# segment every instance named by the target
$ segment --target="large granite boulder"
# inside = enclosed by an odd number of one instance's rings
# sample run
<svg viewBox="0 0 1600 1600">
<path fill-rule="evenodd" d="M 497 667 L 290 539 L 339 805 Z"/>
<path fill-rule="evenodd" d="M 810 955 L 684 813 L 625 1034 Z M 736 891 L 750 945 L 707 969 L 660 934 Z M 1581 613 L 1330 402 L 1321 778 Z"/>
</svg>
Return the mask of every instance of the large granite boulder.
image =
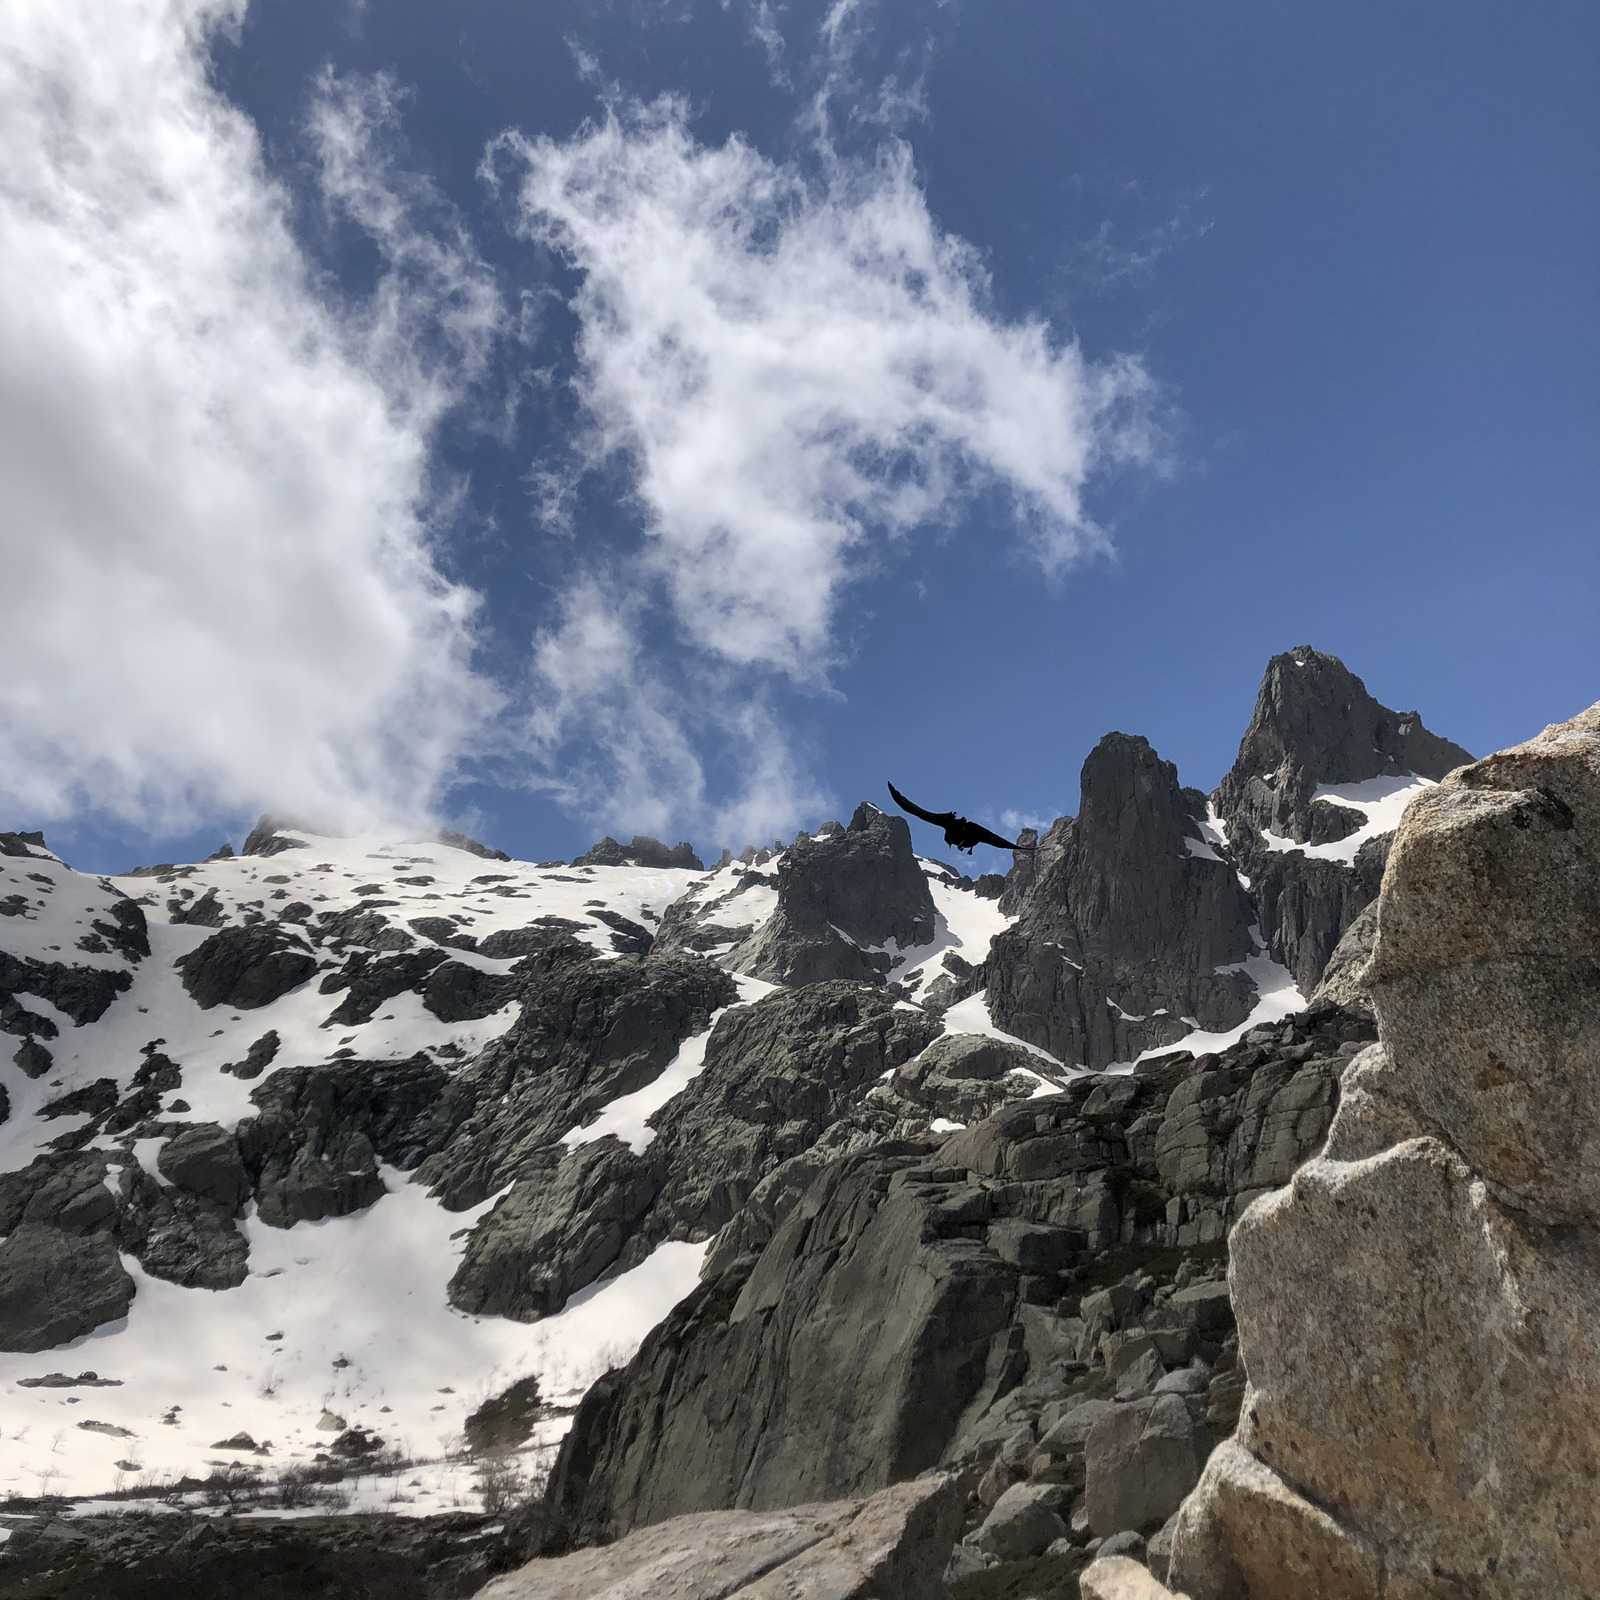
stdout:
<svg viewBox="0 0 1600 1600">
<path fill-rule="evenodd" d="M 1384 1594 L 1415 1600 L 1588 1597 L 1600 1586 L 1600 1119 L 1595 1112 L 1600 1073 L 1600 706 L 1532 741 L 1454 773 L 1406 811 L 1385 874 L 1376 951 L 1368 979 L 1384 1041 L 1352 1062 L 1325 1153 L 1248 1211 L 1233 1233 L 1231 1277 L 1242 1359 L 1249 1376 L 1238 1434 L 1214 1454 L 1175 1531 L 1170 1581 L 1202 1600 L 1261 1600 L 1291 1592 L 1315 1600 Z"/>
<path fill-rule="evenodd" d="M 961 1495 L 954 1479 L 938 1476 L 884 1489 L 870 1498 L 799 1505 L 767 1512 L 727 1510 L 680 1516 L 634 1532 L 610 1545 L 534 1562 L 480 1590 L 481 1600 L 620 1600 L 624 1595 L 666 1600 L 911 1600 L 946 1600 L 942 1576 L 960 1521 Z"/>
<path fill-rule="evenodd" d="M 1042 1047 L 1067 1064 L 1098 1068 L 1180 1040 L 1195 1025 L 1218 1031 L 1243 1021 L 1255 1000 L 1255 987 L 1239 965 L 1256 949 L 1249 931 L 1254 916 L 1233 869 L 1200 836 L 1205 797 L 1179 785 L 1175 766 L 1161 760 L 1145 740 L 1114 733 L 1104 738 L 1082 767 L 1082 804 L 1077 819 L 1062 818 L 1041 838 L 1035 863 L 1010 885 L 1000 905 L 1017 913 L 1015 924 L 994 939 L 986 966 L 990 1016 L 1007 1032 Z"/>
<path fill-rule="evenodd" d="M 798 839 L 781 855 L 776 868 L 777 908 L 763 924 L 724 959 L 729 969 L 784 985 L 802 985 L 838 979 L 880 983 L 893 965 L 897 953 L 933 942 L 936 913 L 926 878 L 913 851 L 908 823 L 863 801 L 846 829 Z"/>
<path fill-rule="evenodd" d="M 113 1238 L 106 1230 L 80 1234 L 45 1224 L 25 1222 L 0 1243 L 0 1350 L 34 1352 L 69 1342 L 108 1321 L 125 1315 L 134 1295 L 134 1285 L 121 1264 Z"/>
</svg>

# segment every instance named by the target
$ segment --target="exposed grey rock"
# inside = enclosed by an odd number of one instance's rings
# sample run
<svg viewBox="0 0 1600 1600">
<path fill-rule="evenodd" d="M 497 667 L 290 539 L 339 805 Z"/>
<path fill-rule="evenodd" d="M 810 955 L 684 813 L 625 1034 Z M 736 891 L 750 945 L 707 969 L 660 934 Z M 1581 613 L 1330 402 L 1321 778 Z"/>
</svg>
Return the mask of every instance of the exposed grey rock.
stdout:
<svg viewBox="0 0 1600 1600">
<path fill-rule="evenodd" d="M 294 836 L 289 830 L 305 826 L 264 813 L 245 840 L 240 852 L 244 856 L 272 856 L 294 848 L 306 848 L 306 841 Z M 307 827 L 304 831 L 316 831 Z"/>
<path fill-rule="evenodd" d="M 712 1012 L 738 998 L 732 978 L 709 963 L 681 955 L 599 960 L 589 946 L 570 941 L 526 956 L 518 967 L 522 1006 L 516 1023 L 451 1082 L 421 1134 L 428 1155 L 416 1175 L 455 1210 L 477 1203 L 515 1179 L 551 1170 L 550 1150 L 568 1130 L 593 1118 L 608 1102 L 654 1081 L 690 1035 L 708 1028 Z"/>
<path fill-rule="evenodd" d="M 209 1162 L 202 1144 L 180 1153 L 179 1163 L 200 1181 L 212 1181 L 223 1196 L 234 1193 L 234 1201 L 186 1188 L 164 1188 L 136 1166 L 125 1167 L 118 1182 L 121 1207 L 115 1231 L 119 1246 L 137 1257 L 146 1273 L 187 1287 L 221 1290 L 238 1286 L 247 1276 L 248 1244 L 234 1223 L 244 1176 L 241 1168 L 230 1173 L 226 1153 L 213 1149 Z M 162 1148 L 162 1156 L 182 1137 L 182 1133 Z M 231 1146 L 231 1136 L 220 1135 Z"/>
<path fill-rule="evenodd" d="M 172 1183 L 199 1196 L 216 1201 L 231 1214 L 241 1208 L 251 1186 L 234 1136 L 215 1123 L 196 1123 L 188 1126 L 160 1147 L 157 1156 L 157 1170 Z"/>
<path fill-rule="evenodd" d="M 525 928 L 499 930 L 488 935 L 476 947 L 481 954 L 496 959 L 513 959 L 562 942 L 575 933 L 583 931 L 585 923 L 547 914 Z M 419 928 L 431 937 L 440 937 L 437 933 Z"/>
<path fill-rule="evenodd" d="M 422 989 L 423 1007 L 442 1021 L 451 1022 L 488 1017 L 518 997 L 520 985 L 515 977 L 487 972 L 452 959 L 434 967 Z"/>
<path fill-rule="evenodd" d="M 439 842 L 467 852 L 483 859 L 508 862 L 512 859 L 505 851 L 489 847 L 466 835 L 446 829 L 440 829 L 438 836 Z"/>
<path fill-rule="evenodd" d="M 449 1284 L 450 1303 L 470 1313 L 501 1315 L 528 1322 L 560 1310 L 572 1293 L 599 1278 L 616 1260 L 659 1192 L 663 1174 L 612 1136 L 565 1151 L 547 1150 L 548 1170 L 519 1180 L 473 1231 L 461 1263 Z"/>
<path fill-rule="evenodd" d="M 681 842 L 670 850 L 658 840 L 645 836 L 635 836 L 629 846 L 623 846 L 607 835 L 584 854 L 574 858 L 571 865 L 575 867 L 632 865 L 660 869 L 678 868 L 704 872 L 704 866 L 687 841 Z"/>
<path fill-rule="evenodd" d="M 1272 658 L 1261 683 L 1254 712 L 1235 763 L 1216 790 L 1217 807 L 1230 823 L 1237 819 L 1300 842 L 1327 842 L 1347 835 L 1353 828 L 1320 826 L 1312 797 L 1318 785 L 1351 783 L 1379 777 L 1414 775 L 1436 779 L 1474 759 L 1465 749 L 1426 730 L 1417 712 L 1395 712 L 1380 705 L 1338 658 L 1302 646 Z"/>
<path fill-rule="evenodd" d="M 1181 1396 L 1171 1394 L 1138 1399 L 1114 1408 L 1093 1425 L 1085 1444 L 1086 1500 L 1090 1528 L 1103 1537 L 1127 1529 L 1154 1531 L 1174 1512 L 1197 1483 L 1213 1444 L 1203 1422 L 1196 1420 Z"/>
<path fill-rule="evenodd" d="M 580 1543 L 611 1537 L 642 1522 L 716 1505 L 774 1505 L 799 1496 L 859 1491 L 941 1461 L 994 1466 L 987 1507 L 1024 1476 L 1060 1486 L 1083 1482 L 1083 1441 L 1109 1404 L 1115 1371 L 1144 1351 L 1180 1366 L 1200 1352 L 1221 1363 L 1231 1321 L 1226 1284 L 1188 1276 L 1163 1288 L 1141 1274 L 1083 1296 L 1072 1317 L 1026 1299 L 1042 1292 L 1053 1308 L 1085 1265 L 1112 1248 L 1219 1248 L 1238 1208 L 1260 1189 L 1231 1190 L 1311 1153 L 1327 1125 L 1301 1103 L 1310 1082 L 1330 1088 L 1373 1025 L 1367 1017 L 1325 1006 L 1226 1051 L 1209 1069 L 1183 1055 L 1146 1062 L 1134 1074 L 1085 1077 L 1060 1094 L 1013 1105 L 941 1142 L 883 1144 L 813 1162 L 814 1146 L 772 1168 L 717 1240 L 701 1287 L 650 1336 L 629 1368 L 604 1378 L 581 1407 L 551 1484 L 549 1512 L 559 1537 Z M 720 1109 L 766 1070 L 782 1085 L 789 1077 L 778 1055 L 831 1030 L 815 1004 L 830 995 L 876 1025 L 916 1019 L 868 989 L 841 985 L 781 992 L 723 1018 L 685 1102 L 700 1094 L 707 1137 L 665 1166 L 669 1174 L 720 1160 L 750 1137 Z M 1156 1166 L 1171 1101 L 1196 1076 L 1207 1088 L 1179 1102 L 1187 1167 L 1209 1185 L 1175 1197 Z M 671 1175 L 636 1238 L 674 1207 Z M 835 1123 L 865 1128 L 869 1097 Z M 1205 1409 L 1201 1394 L 1164 1396 L 1189 1413 Z M 1026 1459 L 1008 1465 L 997 1456 L 1013 1437 Z M 666 1127 L 641 1161 L 655 1158 Z M 1051 1339 L 1033 1325 L 1061 1325 Z"/>
<path fill-rule="evenodd" d="M 1017 922 L 994 939 L 985 969 L 989 1010 L 997 1025 L 1071 1065 L 1098 1067 L 1183 1038 L 1191 1017 L 1207 1030 L 1231 1027 L 1248 1015 L 1255 989 L 1242 971 L 1217 973 L 1252 954 L 1251 910 L 1231 865 L 1190 851 L 1186 841 L 1198 841 L 1205 797 L 1180 787 L 1173 764 L 1161 761 L 1145 740 L 1110 733 L 1083 764 L 1080 815 L 1058 820 L 1043 838 L 1025 888 L 1020 882 L 1001 906 L 1017 911 Z"/>
<path fill-rule="evenodd" d="M 592 913 L 594 919 L 612 928 L 611 941 L 613 949 L 620 954 L 643 955 L 649 954 L 654 944 L 654 937 L 648 929 L 614 911 L 604 908 L 595 908 Z"/>
<path fill-rule="evenodd" d="M 309 979 L 316 971 L 316 960 L 293 933 L 272 922 L 249 926 L 223 928 L 176 962 L 185 990 L 203 1010 L 224 1004 L 241 1009 L 264 1007 Z"/>
<path fill-rule="evenodd" d="M 936 915 L 927 881 L 913 851 L 908 824 L 863 801 L 845 832 L 798 841 L 785 851 L 777 867 L 778 908 L 756 932 L 724 959 L 729 969 L 786 985 L 803 985 L 835 979 L 880 982 L 895 959 L 885 947 L 891 941 L 901 951 L 933 941 Z"/>
<path fill-rule="evenodd" d="M 411 934 L 393 925 L 380 911 L 395 902 L 365 899 L 355 907 L 339 912 L 316 914 L 313 938 L 337 949 L 349 943 L 380 951 L 403 951 L 411 949 L 415 942 Z"/>
<path fill-rule="evenodd" d="M 1238 757 L 1212 798 L 1227 825 L 1232 857 L 1248 878 L 1269 954 L 1289 967 L 1304 993 L 1313 991 L 1344 932 L 1362 909 L 1376 897 L 1388 839 L 1368 841 L 1352 865 L 1267 848 L 1263 832 L 1308 845 L 1346 838 L 1363 821 L 1358 812 L 1313 798 L 1318 786 L 1413 774 L 1435 780 L 1473 759 L 1466 750 L 1427 731 L 1416 712 L 1394 712 L 1378 704 L 1339 659 L 1302 646 L 1269 661 Z"/>
<path fill-rule="evenodd" d="M 327 994 L 345 991 L 347 997 L 328 1015 L 327 1024 L 351 1026 L 368 1022 L 383 1004 L 402 993 L 421 989 L 431 973 L 447 959 L 443 950 L 432 948 L 374 960 L 365 950 L 353 952 L 343 966 L 325 974 L 318 986 L 319 992 Z"/>
<path fill-rule="evenodd" d="M 71 1341 L 106 1322 L 125 1315 L 134 1293 L 134 1284 L 121 1265 L 111 1234 L 105 1230 L 80 1233 L 43 1223 L 24 1221 L 0 1243 L 0 1350 L 39 1351 Z"/>
<path fill-rule="evenodd" d="M 1059 1492 L 1050 1487 L 1032 1484 L 1018 1484 L 1005 1491 L 986 1517 L 978 1533 L 978 1547 L 1007 1561 L 1021 1560 L 1044 1552 L 1054 1541 L 1067 1535 L 1066 1525 L 1052 1506 L 1059 1500 Z"/>
<path fill-rule="evenodd" d="M 1106 1555 L 1102 1552 L 1082 1573 L 1079 1582 L 1080 1600 L 1184 1600 L 1184 1597 L 1176 1597 L 1144 1566 L 1128 1555 L 1119 1553 Z"/>
<path fill-rule="evenodd" d="M 475 937 L 463 931 L 460 925 L 450 918 L 441 916 L 424 916 L 408 920 L 407 927 L 426 938 L 449 947 L 474 951 L 478 949 L 478 942 Z M 505 951 L 506 956 L 526 953 L 521 949 Z M 513 934 L 521 930 L 505 930 Z"/>
<path fill-rule="evenodd" d="M 884 1489 L 868 1499 L 794 1506 L 780 1511 L 717 1511 L 679 1517 L 631 1533 L 614 1544 L 532 1563 L 481 1590 L 482 1600 L 608 1600 L 625 1595 L 651 1596 L 651 1600 L 925 1600 L 945 1600 L 942 1576 L 960 1520 L 960 1492 L 953 1479 L 935 1477 Z"/>
<path fill-rule="evenodd" d="M 936 1464 L 963 1407 L 985 1406 L 1015 1367 L 1008 1327 L 1016 1288 L 1014 1271 L 973 1241 L 941 1235 L 931 1216 L 947 1186 L 914 1180 L 925 1152 L 901 1146 L 835 1162 L 786 1218 L 760 1258 L 703 1285 L 650 1334 L 631 1367 L 601 1380 L 586 1396 L 554 1470 L 546 1505 L 555 1539 L 563 1546 L 615 1538 L 635 1527 L 692 1510 L 731 1505 L 755 1509 L 792 1504 L 813 1495 L 871 1491 Z"/>
<path fill-rule="evenodd" d="M 656 1206 L 658 1236 L 704 1238 L 725 1226 L 761 1180 L 792 1158 L 803 1156 L 827 1136 L 849 1148 L 854 1119 L 866 1113 L 870 1093 L 884 1073 L 911 1059 L 930 1043 L 937 1026 L 914 1011 L 897 1009 L 889 998 L 857 984 L 837 982 L 772 993 L 721 1018 L 708 1041 L 703 1070 L 690 1086 L 650 1120 L 659 1133 L 649 1152 L 670 1175 Z M 888 1112 L 876 1132 L 862 1132 L 861 1145 L 891 1135 L 896 1118 Z"/>
<path fill-rule="evenodd" d="M 278 1069 L 250 1094 L 261 1113 L 239 1125 L 238 1138 L 242 1159 L 256 1189 L 259 1219 L 271 1226 L 288 1227 L 299 1221 L 349 1214 L 377 1201 L 385 1191 L 376 1165 L 379 1157 L 403 1167 L 415 1164 L 422 1147 L 421 1127 L 447 1081 L 444 1072 L 421 1054 L 402 1061 L 375 1062 L 347 1061 L 332 1065 Z"/>
<path fill-rule="evenodd" d="M 1382 835 L 1363 844 L 1352 864 L 1309 857 L 1297 850 L 1282 852 L 1267 849 L 1259 838 L 1239 828 L 1232 853 L 1251 881 L 1251 897 L 1269 954 L 1286 965 L 1304 994 L 1313 992 L 1344 932 L 1364 908 L 1377 898 L 1391 835 Z"/>
<path fill-rule="evenodd" d="M 42 831 L 10 831 L 0 833 L 0 856 L 51 858 Z"/>
<path fill-rule="evenodd" d="M 1027 1099 L 1037 1086 L 1038 1059 L 1018 1045 L 981 1035 L 950 1034 L 940 1037 L 898 1070 L 891 1082 L 892 1093 L 923 1110 L 927 1115 L 964 1123 L 977 1122 L 1010 1101 Z"/>
<path fill-rule="evenodd" d="M 275 1060 L 282 1043 L 276 1030 L 268 1030 L 252 1043 L 242 1063 L 224 1063 L 219 1070 L 246 1080 L 257 1078 Z"/>
<path fill-rule="evenodd" d="M 1336 1004 L 1371 1009 L 1371 1001 L 1365 985 L 1366 971 L 1374 949 L 1378 925 L 1380 900 L 1375 896 L 1357 915 L 1341 936 L 1311 996 L 1312 1004 L 1324 1000 Z"/>
<path fill-rule="evenodd" d="M 217 890 L 212 886 L 201 896 L 185 902 L 181 897 L 170 899 L 167 906 L 169 919 L 172 924 L 193 925 L 221 928 L 227 920 L 227 911 L 219 899 Z"/>
<path fill-rule="evenodd" d="M 0 952 L 0 1029 L 14 1034 L 53 1037 L 56 1031 L 54 1023 L 28 1010 L 13 998 L 18 994 L 37 996 L 69 1015 L 78 1027 L 99 1020 L 119 994 L 131 987 L 131 974 L 125 969 L 106 969 L 47 962 Z"/>
<path fill-rule="evenodd" d="M 102 1152 L 50 1152 L 36 1157 L 26 1168 L 0 1173 L 0 1235 L 9 1235 L 28 1222 L 79 1235 L 109 1230 L 116 1219 L 116 1201 L 105 1185 L 106 1157 Z"/>
</svg>

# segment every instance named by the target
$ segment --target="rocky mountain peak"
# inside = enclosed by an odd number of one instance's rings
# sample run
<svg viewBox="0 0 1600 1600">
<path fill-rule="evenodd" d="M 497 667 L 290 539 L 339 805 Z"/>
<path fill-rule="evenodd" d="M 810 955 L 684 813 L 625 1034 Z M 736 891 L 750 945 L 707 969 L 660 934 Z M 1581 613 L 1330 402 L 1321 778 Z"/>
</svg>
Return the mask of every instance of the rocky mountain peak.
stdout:
<svg viewBox="0 0 1600 1600">
<path fill-rule="evenodd" d="M 1313 992 L 1346 930 L 1376 897 L 1391 832 L 1408 803 L 1431 784 L 1472 759 L 1467 750 L 1426 730 L 1416 712 L 1396 712 L 1379 704 L 1338 658 L 1302 646 L 1269 661 L 1237 760 L 1211 798 L 1226 828 L 1230 855 L 1249 886 L 1267 951 L 1290 970 L 1303 993 Z"/>
<path fill-rule="evenodd" d="M 1235 763 L 1214 796 L 1222 815 L 1300 842 L 1313 843 L 1344 837 L 1360 823 L 1359 815 L 1334 806 L 1312 807 L 1317 786 L 1412 775 L 1435 780 L 1474 759 L 1465 749 L 1426 730 L 1417 712 L 1399 712 L 1380 705 L 1339 658 L 1301 646 L 1270 659 Z"/>
<path fill-rule="evenodd" d="M 1161 759 L 1145 739 L 1114 732 L 1102 739 L 1083 765 L 1079 817 L 1058 821 L 1043 837 L 1030 884 L 1013 883 L 1001 907 L 1018 913 L 1014 926 L 994 940 L 988 965 L 990 1012 L 998 1025 L 1070 1063 L 1098 1067 L 1181 1037 L 1193 1024 L 1224 1029 L 1247 1015 L 1252 986 L 1240 971 L 1218 974 L 1217 967 L 1240 963 L 1253 953 L 1250 907 L 1234 871 L 1201 838 L 1204 796 L 1180 786 L 1175 765 Z"/>
<path fill-rule="evenodd" d="M 1179 787 L 1175 764 L 1163 760 L 1144 737 L 1113 732 L 1104 736 L 1084 763 L 1081 774 L 1081 802 L 1078 817 L 1078 837 L 1084 849 L 1120 857 L 1157 850 L 1185 854 L 1183 840 L 1197 833 L 1194 819 L 1205 814 L 1205 797 L 1198 791 Z"/>
<path fill-rule="evenodd" d="M 913 850 L 908 824 L 901 817 L 890 817 L 869 802 L 860 803 L 845 831 L 825 830 L 814 838 L 801 836 L 778 857 L 775 865 L 776 911 L 728 960 L 732 970 L 790 985 L 841 978 L 880 982 L 894 963 L 892 947 L 901 951 L 932 942 L 937 917 L 927 880 Z"/>
</svg>

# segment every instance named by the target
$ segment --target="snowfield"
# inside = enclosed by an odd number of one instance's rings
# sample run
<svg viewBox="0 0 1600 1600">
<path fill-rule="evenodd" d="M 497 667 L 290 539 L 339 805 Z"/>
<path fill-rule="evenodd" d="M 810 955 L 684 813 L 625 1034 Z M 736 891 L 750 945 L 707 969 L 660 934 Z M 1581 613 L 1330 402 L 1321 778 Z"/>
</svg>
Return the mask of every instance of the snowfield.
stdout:
<svg viewBox="0 0 1600 1600">
<path fill-rule="evenodd" d="M 127 1317 L 41 1354 L 0 1353 L 0 1493 L 83 1495 L 207 1474 L 234 1461 L 272 1471 L 311 1458 L 346 1426 L 372 1428 L 388 1444 L 436 1466 L 403 1472 L 379 1497 L 413 1513 L 477 1503 L 469 1464 L 440 1460 L 458 1448 L 467 1415 L 519 1377 L 537 1375 L 545 1402 L 570 1408 L 606 1367 L 628 1360 L 644 1336 L 695 1284 L 705 1245 L 665 1244 L 634 1270 L 577 1294 L 561 1313 L 533 1325 L 455 1311 L 445 1297 L 469 1228 L 494 1202 L 452 1213 L 394 1168 L 384 1168 L 385 1198 L 359 1213 L 278 1229 L 259 1222 L 252 1202 L 239 1225 L 249 1241 L 249 1277 L 234 1290 L 188 1289 L 147 1275 L 130 1254 L 121 1258 L 138 1289 Z M 553 915 L 578 925 L 574 936 L 611 956 L 613 930 L 595 910 L 650 927 L 700 874 L 686 869 L 540 867 L 492 860 L 444 844 L 297 834 L 309 848 L 181 866 L 161 877 L 80 875 L 55 859 L 0 857 L 0 952 L 130 974 L 132 982 L 98 1020 L 80 1027 L 46 1000 L 19 991 L 18 1002 L 57 1025 L 51 1072 L 32 1080 L 0 1049 L 0 1075 L 11 1109 L 0 1129 L 0 1173 L 22 1168 L 89 1117 L 38 1115 L 47 1102 L 104 1077 L 126 1093 L 151 1041 L 182 1068 L 182 1084 L 163 1095 L 162 1120 L 236 1125 L 255 1114 L 253 1082 L 219 1071 L 270 1029 L 282 1040 L 274 1066 L 414 1055 L 465 1062 L 516 1019 L 515 1004 L 479 1021 L 442 1023 L 410 992 L 382 1005 L 369 1023 L 325 1027 L 337 1000 L 309 981 L 260 1009 L 198 1008 L 172 965 L 217 930 L 169 921 L 168 901 L 184 911 L 214 892 L 228 926 L 300 903 L 321 913 L 382 907 L 394 918 L 446 917 L 477 938 Z M 122 892 L 144 907 L 152 955 L 141 961 L 82 946 Z M 509 972 L 514 962 L 452 949 L 451 958 L 487 971 Z M 24 1380 L 94 1371 L 95 1385 L 27 1387 Z M 137 1141 L 133 1158 L 159 1180 L 155 1163 L 162 1138 Z M 651 1087 L 660 1105 L 689 1079 L 682 1072 Z M 541 1427 L 545 1446 L 557 1443 L 566 1423 L 559 1417 Z M 243 1432 L 265 1451 L 217 1446 Z M 357 1510 L 374 1499 L 372 1484 L 352 1502 Z M 768 988 L 745 979 L 745 1000 Z M 105 1136 L 88 1148 L 120 1149 Z"/>
</svg>

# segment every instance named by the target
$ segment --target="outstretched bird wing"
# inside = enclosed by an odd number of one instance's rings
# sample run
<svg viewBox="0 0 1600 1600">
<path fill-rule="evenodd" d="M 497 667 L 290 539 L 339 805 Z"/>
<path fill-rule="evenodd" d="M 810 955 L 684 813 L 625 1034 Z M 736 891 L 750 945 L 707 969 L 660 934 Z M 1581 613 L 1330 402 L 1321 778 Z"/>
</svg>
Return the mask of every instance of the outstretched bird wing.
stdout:
<svg viewBox="0 0 1600 1600">
<path fill-rule="evenodd" d="M 890 782 L 887 787 L 893 799 L 900 808 L 924 820 L 941 827 L 947 827 L 964 819 L 959 819 L 954 812 L 934 813 L 917 806 L 897 790 Z"/>
</svg>

